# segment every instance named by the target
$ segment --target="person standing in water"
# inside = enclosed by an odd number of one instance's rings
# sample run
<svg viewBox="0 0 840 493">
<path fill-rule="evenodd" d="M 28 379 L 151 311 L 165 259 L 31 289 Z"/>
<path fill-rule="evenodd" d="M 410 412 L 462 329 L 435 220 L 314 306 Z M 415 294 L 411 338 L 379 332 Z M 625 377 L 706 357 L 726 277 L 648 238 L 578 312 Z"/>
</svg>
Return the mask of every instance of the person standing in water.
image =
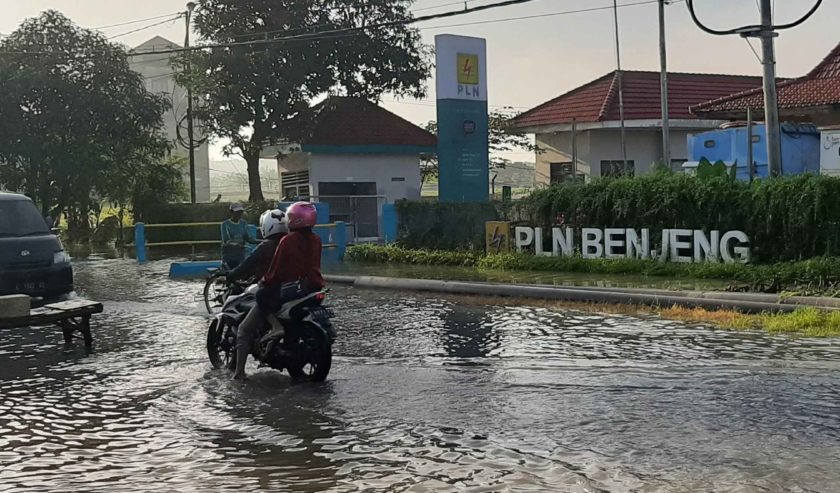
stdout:
<svg viewBox="0 0 840 493">
<path fill-rule="evenodd" d="M 248 224 L 243 218 L 245 209 L 239 202 L 229 205 L 230 217 L 223 222 L 221 226 L 222 256 L 223 263 L 228 269 L 232 269 L 236 267 L 243 261 L 246 256 L 246 243 L 259 243 L 256 239 L 250 237 L 248 230 Z"/>
</svg>

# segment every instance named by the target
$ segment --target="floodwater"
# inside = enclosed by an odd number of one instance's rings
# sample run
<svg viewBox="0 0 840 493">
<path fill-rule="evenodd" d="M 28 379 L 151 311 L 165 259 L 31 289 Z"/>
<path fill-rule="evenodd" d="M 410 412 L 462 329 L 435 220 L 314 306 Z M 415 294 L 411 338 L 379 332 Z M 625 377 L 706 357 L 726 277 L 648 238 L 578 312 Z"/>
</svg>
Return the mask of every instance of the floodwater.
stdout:
<svg viewBox="0 0 840 493">
<path fill-rule="evenodd" d="M 0 331 L 0 491 L 82 491 L 497 492 L 641 492 L 758 491 L 829 492 L 840 490 L 840 345 L 836 340 L 776 337 L 758 333 L 725 332 L 663 320 L 481 304 L 431 295 L 336 288 L 332 294 L 339 333 L 333 370 L 327 383 L 292 385 L 284 374 L 255 368 L 247 385 L 232 383 L 224 371 L 211 370 L 204 351 L 205 319 L 194 297 L 202 287 L 199 281 L 169 281 L 164 261 L 140 267 L 128 260 L 103 260 L 76 265 L 81 293 L 105 303 L 106 313 L 94 319 L 95 351 L 87 355 L 81 347 L 65 349 L 58 329 L 40 328 Z"/>
</svg>

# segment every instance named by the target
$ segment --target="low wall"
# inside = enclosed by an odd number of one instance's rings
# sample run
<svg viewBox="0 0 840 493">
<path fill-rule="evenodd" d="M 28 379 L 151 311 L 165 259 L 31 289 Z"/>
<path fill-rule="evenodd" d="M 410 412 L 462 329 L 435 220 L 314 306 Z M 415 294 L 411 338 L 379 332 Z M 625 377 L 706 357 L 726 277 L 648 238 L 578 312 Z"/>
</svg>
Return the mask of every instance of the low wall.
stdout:
<svg viewBox="0 0 840 493">
<path fill-rule="evenodd" d="M 814 307 L 830 310 L 840 310 L 840 299 L 830 298 L 791 297 L 785 298 L 774 295 L 743 293 L 681 291 L 643 289 L 628 289 L 592 287 L 565 287 L 473 282 L 463 282 L 360 276 L 339 276 L 327 275 L 326 280 L 331 283 L 352 285 L 359 288 L 382 289 L 394 289 L 455 294 L 532 298 L 582 302 L 628 304 L 654 306 L 679 306 L 703 308 L 712 310 L 727 309 L 748 313 L 781 312 L 790 312 L 803 307 Z"/>
</svg>

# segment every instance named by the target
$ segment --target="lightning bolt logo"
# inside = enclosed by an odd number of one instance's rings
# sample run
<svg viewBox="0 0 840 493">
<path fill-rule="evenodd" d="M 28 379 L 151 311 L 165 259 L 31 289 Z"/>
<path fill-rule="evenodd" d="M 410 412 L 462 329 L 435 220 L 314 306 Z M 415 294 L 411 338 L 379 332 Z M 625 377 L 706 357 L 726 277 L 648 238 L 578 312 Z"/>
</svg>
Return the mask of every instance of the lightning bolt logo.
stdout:
<svg viewBox="0 0 840 493">
<path fill-rule="evenodd" d="M 472 66 L 472 62 L 470 58 L 465 58 L 464 63 L 463 70 L 463 74 L 467 77 L 471 77 L 473 68 Z"/>
</svg>

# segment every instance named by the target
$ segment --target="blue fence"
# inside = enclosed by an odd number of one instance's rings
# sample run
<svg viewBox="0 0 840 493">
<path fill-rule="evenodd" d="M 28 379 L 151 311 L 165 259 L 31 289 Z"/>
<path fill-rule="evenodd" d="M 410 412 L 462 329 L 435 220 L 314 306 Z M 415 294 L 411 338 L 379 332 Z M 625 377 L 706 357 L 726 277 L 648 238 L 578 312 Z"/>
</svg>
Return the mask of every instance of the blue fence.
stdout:
<svg viewBox="0 0 840 493">
<path fill-rule="evenodd" d="M 316 233 L 321 237 L 323 245 L 322 262 L 337 262 L 342 260 L 347 247 L 347 226 L 343 221 L 330 224 L 320 224 L 315 227 Z M 221 247 L 221 240 L 212 240 L 192 242 L 178 242 L 150 243 L 146 242 L 146 228 L 163 227 L 189 227 L 197 225 L 193 223 L 158 225 L 149 225 L 139 222 L 135 226 L 135 245 L 137 261 L 142 264 L 148 262 L 148 248 L 159 246 L 174 246 L 217 245 Z M 207 275 L 208 271 L 218 269 L 221 265 L 221 260 L 207 261 L 177 262 L 170 265 L 170 277 L 202 277 Z M 256 238 L 256 226 L 249 225 L 253 230 L 252 232 Z M 199 225 L 207 225 L 203 223 Z"/>
</svg>

